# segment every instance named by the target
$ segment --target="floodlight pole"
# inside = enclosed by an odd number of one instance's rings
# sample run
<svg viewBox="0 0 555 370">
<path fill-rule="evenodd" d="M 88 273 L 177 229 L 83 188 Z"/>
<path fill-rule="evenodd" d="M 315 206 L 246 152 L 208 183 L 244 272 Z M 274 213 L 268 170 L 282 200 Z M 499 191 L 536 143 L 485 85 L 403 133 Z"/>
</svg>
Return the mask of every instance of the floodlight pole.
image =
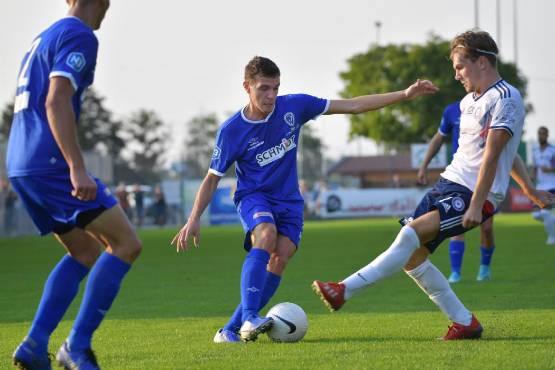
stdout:
<svg viewBox="0 0 555 370">
<path fill-rule="evenodd" d="M 474 26 L 475 28 L 479 28 L 479 0 L 475 0 L 474 3 Z"/>
</svg>

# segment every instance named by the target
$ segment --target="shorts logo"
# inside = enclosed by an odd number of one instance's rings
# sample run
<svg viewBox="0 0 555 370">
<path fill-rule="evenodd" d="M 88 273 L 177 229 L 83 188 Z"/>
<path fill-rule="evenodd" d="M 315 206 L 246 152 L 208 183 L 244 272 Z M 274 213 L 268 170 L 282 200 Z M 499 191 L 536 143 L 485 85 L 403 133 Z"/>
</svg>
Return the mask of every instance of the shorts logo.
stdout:
<svg viewBox="0 0 555 370">
<path fill-rule="evenodd" d="M 215 146 L 212 156 L 212 159 L 215 160 L 220 158 L 221 154 L 221 149 L 217 146 Z"/>
<path fill-rule="evenodd" d="M 287 124 L 292 128 L 296 127 L 295 126 L 295 117 L 293 113 L 292 112 L 288 112 L 284 115 L 284 119 Z"/>
<path fill-rule="evenodd" d="M 451 205 L 441 202 L 443 203 L 441 203 L 444 208 L 446 214 L 450 209 L 451 207 Z"/>
<path fill-rule="evenodd" d="M 68 56 L 65 63 L 75 71 L 77 72 L 81 72 L 85 66 L 86 64 L 86 60 L 83 54 L 79 52 L 73 52 L 68 55 Z"/>
<path fill-rule="evenodd" d="M 271 212 L 257 212 L 253 214 L 253 219 L 256 219 L 262 217 L 269 217 L 273 219 L 275 219 L 274 218 Z"/>
<path fill-rule="evenodd" d="M 452 205 L 455 210 L 460 212 L 461 211 L 465 208 L 465 204 L 463 199 L 459 197 L 454 197 L 451 202 Z"/>
</svg>

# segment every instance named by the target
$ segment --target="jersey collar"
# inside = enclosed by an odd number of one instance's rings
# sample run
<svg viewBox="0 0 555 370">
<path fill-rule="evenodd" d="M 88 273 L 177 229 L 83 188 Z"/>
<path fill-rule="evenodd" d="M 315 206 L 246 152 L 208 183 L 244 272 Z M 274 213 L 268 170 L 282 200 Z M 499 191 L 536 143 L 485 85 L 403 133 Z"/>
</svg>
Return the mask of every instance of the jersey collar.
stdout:
<svg viewBox="0 0 555 370">
<path fill-rule="evenodd" d="M 258 121 L 251 120 L 247 118 L 244 112 L 247 107 L 246 105 L 242 110 L 241 108 L 241 116 L 244 121 L 252 124 L 256 124 L 267 123 L 269 119 L 270 119 L 274 112 L 276 107 L 276 104 L 274 104 L 274 107 L 272 111 L 262 120 L 256 120 Z"/>
</svg>

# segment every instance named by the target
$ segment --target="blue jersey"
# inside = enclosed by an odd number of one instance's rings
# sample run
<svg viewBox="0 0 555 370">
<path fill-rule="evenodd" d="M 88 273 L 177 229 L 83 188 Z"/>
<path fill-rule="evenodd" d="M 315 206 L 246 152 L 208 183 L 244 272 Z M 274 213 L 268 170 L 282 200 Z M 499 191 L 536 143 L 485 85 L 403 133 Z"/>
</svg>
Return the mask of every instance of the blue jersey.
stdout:
<svg viewBox="0 0 555 370">
<path fill-rule="evenodd" d="M 48 123 L 45 106 L 46 97 L 48 92 L 50 77 L 62 76 L 69 79 L 75 91 L 72 102 L 77 121 L 79 116 L 82 92 L 93 82 L 98 46 L 98 42 L 91 28 L 79 19 L 74 17 L 67 17 L 58 21 L 43 32 L 35 39 L 22 62 L 19 74 L 14 109 L 14 117 L 9 138 L 7 156 L 7 172 L 10 177 L 55 173 L 61 170 L 67 170 L 68 166 L 53 136 Z"/>
<path fill-rule="evenodd" d="M 237 188 L 234 202 L 238 203 L 244 196 L 252 193 L 261 192 L 275 199 L 282 200 L 302 200 L 298 183 L 296 157 L 300 131 L 302 125 L 327 111 L 329 104 L 328 100 L 302 94 L 278 96 L 274 109 L 263 121 L 252 121 L 246 118 L 242 109 L 223 123 L 219 129 L 210 167 L 210 172 L 222 177 L 232 164 L 236 162 Z"/>
<path fill-rule="evenodd" d="M 460 133 L 460 120 L 461 114 L 460 105 L 460 101 L 456 101 L 458 102 L 448 105 L 444 110 L 438 132 L 444 136 L 451 136 L 452 144 L 452 154 L 454 155 L 458 148 L 458 141 Z"/>
</svg>

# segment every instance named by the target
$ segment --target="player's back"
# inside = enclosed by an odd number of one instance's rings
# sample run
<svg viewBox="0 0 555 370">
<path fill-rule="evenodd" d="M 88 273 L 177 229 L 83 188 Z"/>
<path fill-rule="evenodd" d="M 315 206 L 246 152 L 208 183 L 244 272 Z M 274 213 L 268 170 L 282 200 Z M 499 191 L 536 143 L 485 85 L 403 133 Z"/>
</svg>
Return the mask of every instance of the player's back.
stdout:
<svg viewBox="0 0 555 370">
<path fill-rule="evenodd" d="M 98 43 L 92 29 L 79 19 L 74 17 L 66 17 L 56 22 L 38 36 L 33 42 L 22 61 L 17 81 L 17 89 L 14 107 L 14 115 L 8 144 L 7 161 L 8 176 L 12 177 L 55 172 L 68 167 L 55 141 L 49 126 L 45 105 L 51 78 L 61 76 L 69 79 L 75 92 L 72 98 L 72 105 L 77 121 L 80 111 L 81 94 L 92 83 Z"/>
</svg>

